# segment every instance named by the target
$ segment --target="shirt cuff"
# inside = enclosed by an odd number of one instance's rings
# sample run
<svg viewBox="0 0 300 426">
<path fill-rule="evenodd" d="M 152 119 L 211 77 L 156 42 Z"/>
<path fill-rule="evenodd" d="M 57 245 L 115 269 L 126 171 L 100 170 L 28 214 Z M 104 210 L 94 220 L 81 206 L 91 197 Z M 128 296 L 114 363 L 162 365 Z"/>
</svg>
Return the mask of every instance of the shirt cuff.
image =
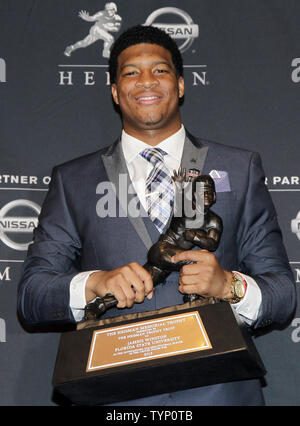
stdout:
<svg viewBox="0 0 300 426">
<path fill-rule="evenodd" d="M 70 283 L 70 307 L 73 315 L 76 322 L 78 322 L 82 320 L 84 316 L 84 309 L 86 305 L 85 290 L 85 286 L 87 281 L 89 277 L 92 273 L 97 272 L 97 269 L 92 271 L 88 271 L 82 272 L 74 276 Z"/>
<path fill-rule="evenodd" d="M 241 316 L 245 323 L 251 326 L 253 322 L 257 319 L 259 311 L 261 306 L 262 300 L 261 290 L 255 280 L 251 277 L 240 272 L 236 272 L 244 278 L 247 283 L 247 289 L 245 295 L 241 301 L 235 304 L 231 305 L 235 311 Z"/>
</svg>

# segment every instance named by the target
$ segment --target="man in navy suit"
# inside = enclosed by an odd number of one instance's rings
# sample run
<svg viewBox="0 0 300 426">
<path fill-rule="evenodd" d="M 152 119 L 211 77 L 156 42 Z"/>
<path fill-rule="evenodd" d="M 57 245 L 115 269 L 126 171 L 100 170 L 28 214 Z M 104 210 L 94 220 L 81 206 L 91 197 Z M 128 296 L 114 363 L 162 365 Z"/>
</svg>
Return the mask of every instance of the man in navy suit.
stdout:
<svg viewBox="0 0 300 426">
<path fill-rule="evenodd" d="M 123 128 L 121 138 L 109 147 L 54 168 L 49 191 L 44 203 L 32 244 L 29 248 L 19 289 L 18 310 L 25 323 L 32 326 L 74 324 L 83 318 L 85 305 L 95 298 L 111 293 L 118 301 L 118 306 L 106 312 L 105 317 L 157 309 L 182 303 L 183 294 L 195 293 L 208 297 L 227 299 L 246 324 L 254 329 L 275 323 L 285 323 L 295 309 L 296 297 L 293 278 L 282 241 L 273 204 L 264 183 L 264 177 L 259 154 L 195 138 L 182 126 L 179 103 L 184 94 L 184 84 L 182 58 L 174 41 L 158 28 L 137 26 L 124 32 L 114 44 L 109 62 L 112 96 L 121 113 Z M 148 250 L 167 226 L 158 228 L 154 219 L 146 214 L 133 215 L 128 207 L 137 197 L 143 213 L 147 212 L 147 179 L 155 166 L 140 153 L 156 147 L 163 152 L 163 168 L 169 175 L 181 166 L 187 169 L 196 169 L 214 178 L 217 195 L 213 211 L 222 218 L 224 229 L 218 249 L 213 253 L 203 250 L 188 250 L 175 256 L 173 262 L 186 260 L 195 262 L 169 275 L 164 286 L 157 286 L 154 291 L 151 275 L 141 266 L 145 264 Z M 130 401 L 122 404 L 137 405 L 258 405 L 263 403 L 259 380 L 246 380 L 197 388 Z M 105 215 L 101 209 L 102 188 L 108 181 L 116 197 L 116 215 Z M 127 198 L 119 189 L 126 182 Z M 234 285 L 239 282 L 239 292 Z"/>
</svg>

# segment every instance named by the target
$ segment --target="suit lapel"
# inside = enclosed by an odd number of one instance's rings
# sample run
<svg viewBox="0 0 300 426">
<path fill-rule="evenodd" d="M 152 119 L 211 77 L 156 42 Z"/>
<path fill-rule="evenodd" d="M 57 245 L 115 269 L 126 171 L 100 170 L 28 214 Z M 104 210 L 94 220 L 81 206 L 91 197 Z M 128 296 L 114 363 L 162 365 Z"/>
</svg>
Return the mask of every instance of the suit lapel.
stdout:
<svg viewBox="0 0 300 426">
<path fill-rule="evenodd" d="M 153 244 L 153 243 L 144 223 L 142 216 L 134 217 L 131 216 L 128 208 L 129 203 L 134 197 L 138 197 L 136 193 L 132 193 L 133 191 L 129 191 L 129 186 L 132 187 L 122 149 L 121 141 L 119 140 L 110 147 L 106 153 L 102 155 L 102 158 L 105 169 L 109 179 L 114 185 L 119 202 L 124 216 L 127 216 L 132 225 L 148 250 Z M 120 192 L 120 181 L 124 182 L 124 188 L 122 184 L 122 190 L 126 189 L 126 193 Z"/>
<path fill-rule="evenodd" d="M 193 168 L 198 170 L 202 173 L 208 150 L 208 146 L 203 146 L 198 142 L 190 135 L 186 135 L 184 147 L 181 164 L 182 168 L 184 168 L 188 170 Z"/>
</svg>

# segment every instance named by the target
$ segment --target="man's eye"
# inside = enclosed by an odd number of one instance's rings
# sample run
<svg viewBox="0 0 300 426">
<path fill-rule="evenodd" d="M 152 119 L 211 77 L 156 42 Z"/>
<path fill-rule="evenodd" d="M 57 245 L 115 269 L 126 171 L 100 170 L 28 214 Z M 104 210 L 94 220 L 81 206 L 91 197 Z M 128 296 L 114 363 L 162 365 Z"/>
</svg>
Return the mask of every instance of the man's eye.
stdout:
<svg viewBox="0 0 300 426">
<path fill-rule="evenodd" d="M 154 71 L 159 74 L 163 73 L 167 73 L 169 71 L 165 69 L 158 69 Z"/>
<path fill-rule="evenodd" d="M 126 76 L 131 76 L 136 74 L 138 72 L 134 71 L 131 71 L 127 72 L 123 75 Z"/>
</svg>

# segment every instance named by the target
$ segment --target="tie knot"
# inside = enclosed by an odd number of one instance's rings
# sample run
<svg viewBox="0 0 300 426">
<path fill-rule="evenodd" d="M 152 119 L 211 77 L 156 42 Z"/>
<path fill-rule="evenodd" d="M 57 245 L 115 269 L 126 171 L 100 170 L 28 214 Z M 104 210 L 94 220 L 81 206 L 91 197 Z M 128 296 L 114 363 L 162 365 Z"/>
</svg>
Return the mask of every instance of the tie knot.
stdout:
<svg viewBox="0 0 300 426">
<path fill-rule="evenodd" d="M 159 148 L 147 148 L 141 152 L 140 155 L 146 159 L 148 161 L 155 166 L 158 162 L 164 162 L 164 155 L 167 155 L 167 153 L 161 149 Z"/>
</svg>

